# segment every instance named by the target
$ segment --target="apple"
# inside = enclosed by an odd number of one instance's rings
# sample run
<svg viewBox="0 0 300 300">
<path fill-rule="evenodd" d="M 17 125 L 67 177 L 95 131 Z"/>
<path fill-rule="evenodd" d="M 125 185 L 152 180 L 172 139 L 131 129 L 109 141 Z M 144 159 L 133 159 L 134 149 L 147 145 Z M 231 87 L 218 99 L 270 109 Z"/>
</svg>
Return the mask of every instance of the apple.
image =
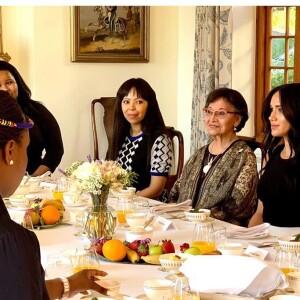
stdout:
<svg viewBox="0 0 300 300">
<path fill-rule="evenodd" d="M 188 253 L 194 255 L 200 255 L 201 253 L 200 249 L 196 247 L 191 247 L 187 249 L 183 252 L 186 253 Z"/>
<path fill-rule="evenodd" d="M 28 209 L 25 211 L 25 215 L 29 215 L 31 218 L 33 226 L 38 225 L 40 222 L 40 217 L 39 213 L 37 209 Z"/>
<path fill-rule="evenodd" d="M 162 246 L 157 244 L 158 245 L 150 245 L 149 250 L 149 255 L 156 255 L 163 254 L 163 251 Z"/>
</svg>

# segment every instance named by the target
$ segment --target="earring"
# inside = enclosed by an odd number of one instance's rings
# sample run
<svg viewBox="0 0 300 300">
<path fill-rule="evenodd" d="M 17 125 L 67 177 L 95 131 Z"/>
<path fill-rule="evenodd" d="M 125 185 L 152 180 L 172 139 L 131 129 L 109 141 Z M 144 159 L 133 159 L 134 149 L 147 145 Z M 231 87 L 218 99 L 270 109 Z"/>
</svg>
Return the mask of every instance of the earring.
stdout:
<svg viewBox="0 0 300 300">
<path fill-rule="evenodd" d="M 14 164 L 14 161 L 12 160 L 10 160 L 9 163 L 10 166 Z"/>
</svg>

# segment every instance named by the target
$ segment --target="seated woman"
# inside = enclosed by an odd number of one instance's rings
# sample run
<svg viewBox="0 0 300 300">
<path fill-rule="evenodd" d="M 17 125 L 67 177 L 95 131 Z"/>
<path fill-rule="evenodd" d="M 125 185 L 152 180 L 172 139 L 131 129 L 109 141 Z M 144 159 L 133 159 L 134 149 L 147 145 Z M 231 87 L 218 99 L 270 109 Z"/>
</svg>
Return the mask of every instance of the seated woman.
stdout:
<svg viewBox="0 0 300 300">
<path fill-rule="evenodd" d="M 300 91 L 300 83 L 291 83 L 282 85 L 272 89 L 266 98 L 263 104 L 262 117 L 264 124 L 264 137 L 262 145 L 263 153 L 262 159 L 263 164 L 257 190 L 259 202 L 257 210 L 255 214 L 251 219 L 249 223 L 249 227 L 267 222 L 274 226 L 285 227 L 300 227 L 300 219 L 299 215 L 300 209 L 300 124 L 300 103 L 299 99 Z"/>
<path fill-rule="evenodd" d="M 64 152 L 63 144 L 59 126 L 55 118 L 47 108 L 41 103 L 31 99 L 31 92 L 21 76 L 15 67 L 5 61 L 0 61 L 0 90 L 3 90 L 9 93 L 18 103 L 24 112 L 36 124 L 30 131 L 30 143 L 27 150 L 28 158 L 27 172 L 32 176 L 39 176 L 49 171 L 54 172 L 60 162 Z M 45 150 L 45 155 L 42 154 Z"/>
<path fill-rule="evenodd" d="M 116 160 L 121 164 L 123 168 L 135 172 L 138 176 L 136 181 L 133 186 L 136 187 L 138 195 L 150 198 L 159 198 L 162 194 L 171 166 L 173 155 L 173 145 L 167 130 L 157 101 L 155 92 L 147 82 L 140 78 L 133 78 L 124 82 L 119 89 L 117 93 L 114 116 L 114 122 L 113 139 L 108 152 L 108 159 Z"/>
<path fill-rule="evenodd" d="M 4 91 L 0 91 L 0 190 L 0 281 L 1 299 L 38 299 L 42 300 L 55 299 L 61 299 L 65 297 L 71 297 L 80 292 L 87 293 L 87 290 L 93 289 L 101 293 L 106 293 L 108 291 L 95 282 L 99 279 L 95 276 L 106 276 L 105 272 L 97 270 L 85 270 L 78 272 L 67 278 L 58 278 L 45 281 L 45 273 L 41 264 L 41 257 L 38 239 L 35 233 L 26 229 L 20 225 L 11 220 L 10 216 L 4 203 L 2 197 L 8 197 L 15 191 L 24 175 L 27 162 L 27 155 L 26 150 L 29 143 L 29 129 L 33 128 L 33 123 L 26 119 L 14 98 Z"/>
<path fill-rule="evenodd" d="M 219 88 L 209 94 L 206 101 L 204 112 L 206 129 L 211 138 L 211 142 L 207 145 L 200 148 L 191 156 L 185 165 L 181 176 L 174 185 L 170 193 L 169 201 L 172 202 L 176 201 L 181 202 L 191 198 L 193 208 L 205 208 L 211 210 L 211 216 L 224 221 L 243 226 L 247 226 L 249 221 L 255 210 L 257 204 L 256 187 L 258 179 L 256 162 L 256 158 L 252 150 L 241 140 L 237 137 L 236 133 L 242 129 L 248 119 L 248 111 L 246 101 L 240 93 L 234 90 L 227 88 Z"/>
</svg>

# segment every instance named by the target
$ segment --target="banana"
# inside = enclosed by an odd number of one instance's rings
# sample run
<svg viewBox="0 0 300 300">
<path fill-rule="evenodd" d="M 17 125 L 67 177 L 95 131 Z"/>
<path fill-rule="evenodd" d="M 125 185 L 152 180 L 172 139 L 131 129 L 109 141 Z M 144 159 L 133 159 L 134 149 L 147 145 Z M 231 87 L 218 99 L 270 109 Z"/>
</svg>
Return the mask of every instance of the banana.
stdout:
<svg viewBox="0 0 300 300">
<path fill-rule="evenodd" d="M 159 260 L 160 254 L 156 254 L 152 255 L 142 256 L 141 259 L 145 261 L 145 262 L 149 264 L 160 265 L 160 261 Z"/>
<path fill-rule="evenodd" d="M 39 207 L 40 205 L 40 208 L 50 205 L 51 205 L 55 206 L 58 210 L 63 211 L 65 210 L 65 208 L 62 202 L 62 201 L 55 199 L 45 199 L 41 201 Z"/>
<path fill-rule="evenodd" d="M 138 263 L 140 259 L 140 258 L 137 252 L 133 250 L 126 247 L 126 249 L 127 259 L 132 263 Z"/>
</svg>

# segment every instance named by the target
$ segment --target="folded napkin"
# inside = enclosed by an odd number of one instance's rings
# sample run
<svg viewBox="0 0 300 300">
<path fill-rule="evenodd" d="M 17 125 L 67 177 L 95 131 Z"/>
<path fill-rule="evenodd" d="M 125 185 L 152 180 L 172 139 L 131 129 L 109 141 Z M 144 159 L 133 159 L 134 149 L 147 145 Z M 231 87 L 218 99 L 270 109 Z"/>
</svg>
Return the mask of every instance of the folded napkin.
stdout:
<svg viewBox="0 0 300 300">
<path fill-rule="evenodd" d="M 259 297 L 277 288 L 286 288 L 288 285 L 286 278 L 279 268 L 275 266 L 252 257 L 223 255 L 222 256 L 208 255 L 190 256 L 181 266 L 180 270 L 185 276 L 189 278 L 189 283 L 192 290 L 204 293 L 221 293 L 233 295 L 248 295 L 254 297 Z"/>
<path fill-rule="evenodd" d="M 182 211 L 191 209 L 191 206 L 192 200 L 188 199 L 190 200 L 183 201 L 185 202 L 170 204 L 164 204 L 155 206 L 150 208 L 151 213 L 152 212 L 159 213 L 164 213 L 169 212 L 182 210 Z"/>
<path fill-rule="evenodd" d="M 266 236 L 268 235 L 268 231 L 267 228 L 271 225 L 268 223 L 264 223 L 253 227 L 247 228 L 242 227 L 237 229 L 227 230 L 227 237 L 231 238 L 242 239 L 258 238 L 261 237 Z"/>
</svg>

